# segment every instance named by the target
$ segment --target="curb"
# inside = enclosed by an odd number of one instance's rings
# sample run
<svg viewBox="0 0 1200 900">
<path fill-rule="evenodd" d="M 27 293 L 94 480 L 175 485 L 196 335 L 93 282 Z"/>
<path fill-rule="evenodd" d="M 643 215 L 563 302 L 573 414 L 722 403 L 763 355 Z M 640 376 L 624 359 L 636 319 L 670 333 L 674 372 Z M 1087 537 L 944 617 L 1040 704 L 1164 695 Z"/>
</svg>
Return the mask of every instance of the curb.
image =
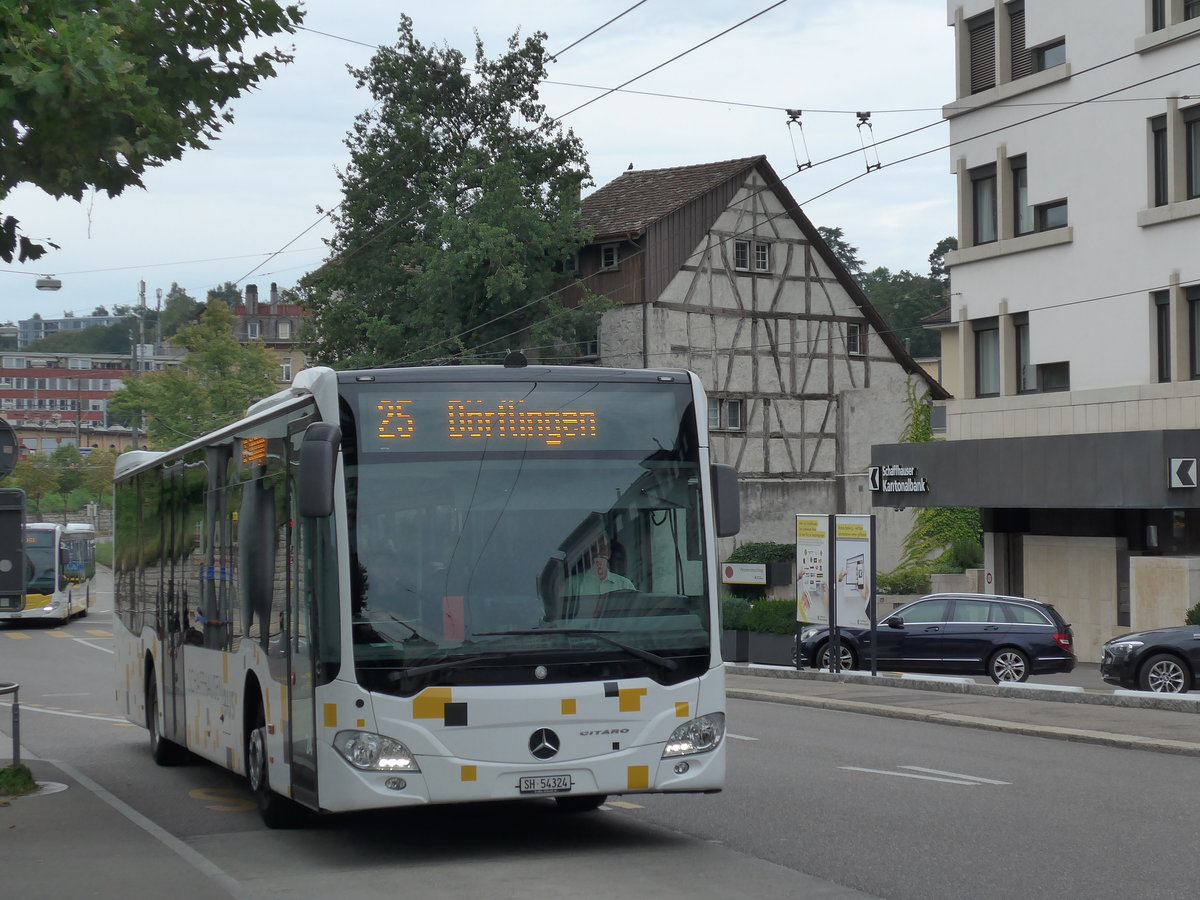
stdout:
<svg viewBox="0 0 1200 900">
<path fill-rule="evenodd" d="M 808 697 L 765 691 L 730 689 L 726 692 L 729 698 L 778 703 L 879 716 L 1039 737 L 1125 749 L 1133 749 L 1178 755 L 1200 757 L 1200 744 L 1059 727 L 1036 726 L 1001 720 L 853 701 Z"/>
<path fill-rule="evenodd" d="M 811 680 L 832 683 L 849 683 L 963 694 L 971 694 L 1012 699 L 1025 699 L 1091 705 L 1163 710 L 1195 714 L 1200 714 L 1200 694 L 1166 695 L 1136 691 L 1089 692 L 1080 687 L 1053 685 L 1031 685 L 1027 683 L 1007 683 L 996 685 L 978 684 L 971 679 L 962 677 L 892 673 L 876 675 L 859 671 L 845 671 L 835 674 L 825 670 L 797 670 L 789 667 L 725 663 L 726 673 L 796 680 Z"/>
</svg>

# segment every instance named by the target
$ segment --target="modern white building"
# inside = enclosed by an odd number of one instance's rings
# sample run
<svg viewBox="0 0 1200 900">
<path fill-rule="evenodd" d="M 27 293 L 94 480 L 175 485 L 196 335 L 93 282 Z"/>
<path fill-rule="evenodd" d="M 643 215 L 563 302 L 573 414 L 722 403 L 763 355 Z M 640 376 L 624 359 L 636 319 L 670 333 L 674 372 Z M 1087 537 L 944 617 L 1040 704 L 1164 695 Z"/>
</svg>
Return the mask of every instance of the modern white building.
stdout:
<svg viewBox="0 0 1200 900">
<path fill-rule="evenodd" d="M 946 443 L 876 446 L 872 462 L 910 474 L 880 478 L 877 506 L 978 506 L 984 510 L 987 581 L 992 589 L 1053 602 L 1073 625 L 1080 659 L 1095 661 L 1102 641 L 1131 629 L 1182 624 L 1185 610 L 1200 600 L 1200 188 L 1200 0 L 949 0 L 948 23 L 956 32 L 956 98 L 943 109 L 950 126 L 950 166 L 957 185 L 959 250 L 948 255 L 952 296 L 942 335 Z"/>
</svg>

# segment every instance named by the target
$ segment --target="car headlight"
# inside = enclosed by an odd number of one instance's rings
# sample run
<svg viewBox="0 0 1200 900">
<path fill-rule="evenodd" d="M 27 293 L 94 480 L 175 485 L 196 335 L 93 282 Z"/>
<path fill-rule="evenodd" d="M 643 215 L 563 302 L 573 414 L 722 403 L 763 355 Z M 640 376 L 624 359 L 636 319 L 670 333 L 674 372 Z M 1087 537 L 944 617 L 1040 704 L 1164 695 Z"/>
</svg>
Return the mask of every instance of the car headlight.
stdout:
<svg viewBox="0 0 1200 900">
<path fill-rule="evenodd" d="M 1144 646 L 1144 642 L 1140 640 L 1124 640 L 1105 644 L 1106 648 L 1112 655 L 1116 659 L 1122 659 L 1126 657 L 1138 648 Z"/>
<path fill-rule="evenodd" d="M 420 768 L 413 755 L 404 743 L 382 735 L 357 731 L 341 731 L 334 737 L 333 745 L 352 766 L 360 769 L 372 771 L 397 771 L 420 772 Z"/>
<path fill-rule="evenodd" d="M 825 626 L 810 626 L 801 630 L 800 635 L 800 642 L 807 642 L 823 630 L 824 630 Z"/>
<path fill-rule="evenodd" d="M 712 713 L 691 720 L 676 728 L 668 739 L 662 755 L 664 758 L 698 754 L 714 750 L 722 741 L 725 728 L 725 713 Z"/>
</svg>

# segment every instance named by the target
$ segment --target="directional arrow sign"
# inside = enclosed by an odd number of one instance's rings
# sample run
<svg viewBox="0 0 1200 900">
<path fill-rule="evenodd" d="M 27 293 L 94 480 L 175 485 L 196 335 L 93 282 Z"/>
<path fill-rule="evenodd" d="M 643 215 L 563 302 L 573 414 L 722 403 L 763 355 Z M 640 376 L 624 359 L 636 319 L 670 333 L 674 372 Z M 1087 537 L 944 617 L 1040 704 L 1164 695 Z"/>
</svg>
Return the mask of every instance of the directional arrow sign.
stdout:
<svg viewBox="0 0 1200 900">
<path fill-rule="evenodd" d="M 1169 470 L 1169 484 L 1171 488 L 1195 488 L 1197 484 L 1197 458 L 1171 458 Z"/>
</svg>

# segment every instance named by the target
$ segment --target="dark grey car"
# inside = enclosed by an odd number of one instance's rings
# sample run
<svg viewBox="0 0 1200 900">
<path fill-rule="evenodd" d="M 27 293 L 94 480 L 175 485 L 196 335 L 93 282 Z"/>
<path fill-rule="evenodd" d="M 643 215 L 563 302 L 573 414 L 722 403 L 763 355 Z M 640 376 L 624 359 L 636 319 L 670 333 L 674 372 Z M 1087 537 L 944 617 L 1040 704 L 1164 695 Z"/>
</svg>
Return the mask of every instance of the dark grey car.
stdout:
<svg viewBox="0 0 1200 900">
<path fill-rule="evenodd" d="M 1071 628 L 1053 606 L 1027 598 L 985 594 L 945 593 L 925 596 L 894 611 L 879 622 L 876 632 L 877 662 L 881 668 L 904 671 L 989 675 L 995 682 L 1024 682 L 1030 675 L 1071 672 L 1076 664 Z M 839 627 L 840 656 L 842 668 L 862 668 L 870 665 L 871 633 L 868 629 Z M 825 626 L 810 626 L 801 630 L 799 648 L 801 666 L 829 667 L 829 629 Z"/>
</svg>

